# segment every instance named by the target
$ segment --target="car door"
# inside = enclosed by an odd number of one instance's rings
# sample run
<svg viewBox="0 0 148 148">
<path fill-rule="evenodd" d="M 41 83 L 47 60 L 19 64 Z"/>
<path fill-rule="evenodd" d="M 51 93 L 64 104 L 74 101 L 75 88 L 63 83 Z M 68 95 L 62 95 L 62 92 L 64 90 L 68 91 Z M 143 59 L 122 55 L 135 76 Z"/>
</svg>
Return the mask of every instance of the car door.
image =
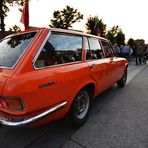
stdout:
<svg viewBox="0 0 148 148">
<path fill-rule="evenodd" d="M 41 49 L 41 50 L 37 56 L 34 63 L 34 66 L 36 70 L 34 73 L 34 77 L 38 79 L 37 80 L 36 82 L 38 86 L 38 90 L 36 92 L 36 99 L 41 100 L 43 101 L 39 104 L 40 108 L 42 104 L 42 106 L 46 106 L 53 105 L 59 102 L 65 101 L 66 100 L 68 104 L 73 100 L 81 84 L 87 80 L 88 78 L 89 73 L 89 69 L 87 63 L 83 62 L 82 63 L 83 52 L 82 48 L 83 38 L 81 35 L 77 35 L 68 33 L 52 32 L 45 44 Z"/>
<path fill-rule="evenodd" d="M 110 75 L 110 73 L 108 71 L 108 65 L 106 59 L 103 57 L 105 56 L 100 44 L 99 40 L 98 39 L 98 38 L 89 37 L 87 38 L 86 39 L 86 61 L 88 64 L 90 69 L 91 75 L 92 78 L 96 81 L 98 88 L 98 93 L 99 93 L 105 90 L 108 86 L 108 82 Z"/>
<path fill-rule="evenodd" d="M 115 58 L 114 53 L 110 44 L 109 41 L 105 40 L 101 40 L 102 47 L 104 51 L 105 57 L 105 62 L 107 67 L 108 79 L 108 87 L 112 85 L 117 81 L 117 76 L 116 78 L 118 71 L 117 73 L 118 68 L 118 64 L 116 63 L 118 63 L 116 57 Z"/>
</svg>

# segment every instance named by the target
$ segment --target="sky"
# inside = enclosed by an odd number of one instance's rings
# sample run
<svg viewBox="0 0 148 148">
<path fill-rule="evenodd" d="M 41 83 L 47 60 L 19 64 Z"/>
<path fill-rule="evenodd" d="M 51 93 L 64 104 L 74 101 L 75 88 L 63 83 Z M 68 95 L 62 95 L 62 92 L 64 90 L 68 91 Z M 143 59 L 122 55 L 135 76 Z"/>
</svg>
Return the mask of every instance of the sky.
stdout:
<svg viewBox="0 0 148 148">
<path fill-rule="evenodd" d="M 148 11 L 148 0 L 51 0 L 30 0 L 29 4 L 30 22 L 30 26 L 41 27 L 48 27 L 50 23 L 50 21 L 53 17 L 53 12 L 56 10 L 62 10 L 67 5 L 79 10 L 84 15 L 84 19 L 80 22 L 73 25 L 73 29 L 78 29 L 84 31 L 86 30 L 85 24 L 89 16 L 95 16 L 97 15 L 99 19 L 103 19 L 102 20 L 107 26 L 107 30 L 112 29 L 110 28 L 116 25 L 118 25 L 122 30 L 124 34 L 125 32 L 126 41 L 130 38 L 137 39 L 144 39 L 148 44 L 148 23 L 147 19 Z M 18 10 L 17 7 L 13 6 L 15 7 L 11 7 L 10 11 L 7 16 L 5 20 L 6 28 L 7 29 L 16 24 L 22 28 L 23 28 L 23 26 L 20 22 L 21 14 Z"/>
</svg>

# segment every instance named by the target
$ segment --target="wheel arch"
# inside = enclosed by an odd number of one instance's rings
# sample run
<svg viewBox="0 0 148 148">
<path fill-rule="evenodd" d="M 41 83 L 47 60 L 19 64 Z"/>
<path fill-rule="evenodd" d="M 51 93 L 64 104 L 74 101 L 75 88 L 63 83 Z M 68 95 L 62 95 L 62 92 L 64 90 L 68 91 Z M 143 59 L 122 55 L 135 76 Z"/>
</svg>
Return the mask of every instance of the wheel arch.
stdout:
<svg viewBox="0 0 148 148">
<path fill-rule="evenodd" d="M 93 99 L 95 94 L 96 88 L 97 87 L 95 83 L 92 81 L 89 82 L 83 85 L 80 85 L 82 86 L 78 88 L 70 104 L 69 110 L 70 109 L 73 102 L 78 93 L 83 89 L 87 89 L 91 96 L 91 101 Z"/>
<path fill-rule="evenodd" d="M 92 82 L 89 83 L 80 88 L 77 92 L 71 103 L 68 111 L 65 117 L 66 120 L 71 124 L 73 125 L 71 126 L 75 126 L 78 127 L 84 124 L 87 119 L 89 115 L 91 103 L 91 101 L 95 93 L 95 87 L 96 85 Z M 73 108 L 76 108 L 72 106 L 75 106 L 75 100 L 77 96 L 80 92 L 84 90 L 85 89 L 87 91 L 90 96 L 90 97 L 88 112 L 83 119 L 80 120 L 82 121 L 77 120 L 79 119 L 74 116 L 75 114 L 73 112 Z M 77 123 L 75 124 L 72 123 Z"/>
<path fill-rule="evenodd" d="M 90 94 L 91 95 L 91 99 L 93 99 L 95 92 L 95 87 L 96 87 L 94 83 L 90 83 L 86 85 L 81 89 L 86 89 Z"/>
<path fill-rule="evenodd" d="M 126 63 L 125 66 L 125 70 L 128 69 L 128 63 Z"/>
</svg>

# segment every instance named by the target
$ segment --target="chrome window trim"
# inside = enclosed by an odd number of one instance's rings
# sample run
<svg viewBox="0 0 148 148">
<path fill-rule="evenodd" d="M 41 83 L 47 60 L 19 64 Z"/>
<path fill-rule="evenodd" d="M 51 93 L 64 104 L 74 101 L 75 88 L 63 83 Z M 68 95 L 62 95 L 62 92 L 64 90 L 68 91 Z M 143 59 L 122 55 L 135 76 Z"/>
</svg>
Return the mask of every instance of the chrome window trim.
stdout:
<svg viewBox="0 0 148 148">
<path fill-rule="evenodd" d="M 100 59 L 94 59 L 86 60 L 86 62 L 96 61 L 101 60 L 103 60 L 107 58 L 102 58 Z"/>
<path fill-rule="evenodd" d="M 55 31 L 49 31 L 49 32 L 46 37 L 40 48 L 37 53 L 32 62 L 33 66 L 34 69 L 37 70 L 42 70 L 43 69 L 56 67 L 70 65 L 75 64 L 82 63 L 82 58 L 81 56 L 81 61 L 69 62 L 67 63 L 57 64 L 49 66 L 41 67 L 39 68 L 35 67 L 35 63 L 41 52 L 48 39 L 51 34 L 51 32 L 53 32 Z M 83 45 L 83 36 L 81 36 L 82 38 L 82 47 Z M 62 33 L 63 34 L 68 34 L 66 32 L 62 32 Z M 57 33 L 61 33 L 61 32 L 56 32 Z"/>
<path fill-rule="evenodd" d="M 0 68 L 2 68 L 10 70 L 14 69 L 15 67 L 18 63 L 26 51 L 27 49 L 36 37 L 39 31 L 33 31 L 29 32 L 23 33 L 16 35 L 11 35 L 3 39 L 4 40 L 14 36 L 19 36 L 19 35 L 31 33 L 36 32 L 36 34 L 33 39 L 24 50 L 21 55 L 18 59 L 13 66 L 14 67 L 10 67 L 0 66 Z M 1 39 L 1 41 L 2 41 L 2 40 Z"/>
<path fill-rule="evenodd" d="M 33 67 L 37 70 L 42 70 L 43 69 L 56 67 L 70 65 L 82 63 L 82 61 L 77 61 L 75 62 L 70 62 L 61 64 L 57 64 L 49 66 L 47 66 L 39 68 Z"/>
<path fill-rule="evenodd" d="M 38 58 L 40 54 L 48 39 L 51 34 L 50 30 L 47 35 L 39 49 L 32 62 L 34 70 L 35 69 L 38 69 L 35 67 L 35 63 Z"/>
</svg>

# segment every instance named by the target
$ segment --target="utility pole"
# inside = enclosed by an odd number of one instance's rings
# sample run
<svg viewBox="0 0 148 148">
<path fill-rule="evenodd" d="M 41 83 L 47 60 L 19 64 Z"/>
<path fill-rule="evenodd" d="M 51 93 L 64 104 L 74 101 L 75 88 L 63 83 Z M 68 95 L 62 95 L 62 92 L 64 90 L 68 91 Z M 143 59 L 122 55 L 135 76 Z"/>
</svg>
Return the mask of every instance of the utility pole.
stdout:
<svg viewBox="0 0 148 148">
<path fill-rule="evenodd" d="M 2 37 L 5 37 L 5 30 L 4 17 L 4 13 L 3 8 L 4 0 L 0 0 L 0 28 L 2 33 Z"/>
</svg>

